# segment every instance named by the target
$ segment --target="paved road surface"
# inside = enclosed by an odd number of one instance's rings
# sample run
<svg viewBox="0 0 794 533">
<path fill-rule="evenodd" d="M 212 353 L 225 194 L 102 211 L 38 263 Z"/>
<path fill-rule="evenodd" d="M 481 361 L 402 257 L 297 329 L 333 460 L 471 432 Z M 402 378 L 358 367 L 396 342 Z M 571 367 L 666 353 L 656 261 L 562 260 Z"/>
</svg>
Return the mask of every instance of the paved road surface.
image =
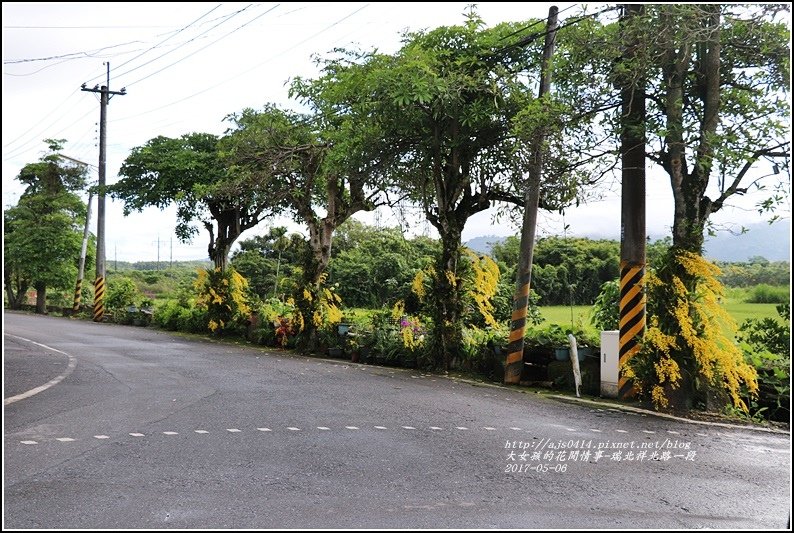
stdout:
<svg viewBox="0 0 794 533">
<path fill-rule="evenodd" d="M 154 330 L 6 312 L 4 336 L 5 399 L 4 426 L 4 526 L 12 528 L 785 528 L 791 495 L 791 436 L 692 424 L 562 401 L 506 389 L 473 385 L 424 373 L 316 359 L 185 337 Z M 63 379 L 34 395 L 19 400 L 17 395 L 59 378 Z"/>
</svg>

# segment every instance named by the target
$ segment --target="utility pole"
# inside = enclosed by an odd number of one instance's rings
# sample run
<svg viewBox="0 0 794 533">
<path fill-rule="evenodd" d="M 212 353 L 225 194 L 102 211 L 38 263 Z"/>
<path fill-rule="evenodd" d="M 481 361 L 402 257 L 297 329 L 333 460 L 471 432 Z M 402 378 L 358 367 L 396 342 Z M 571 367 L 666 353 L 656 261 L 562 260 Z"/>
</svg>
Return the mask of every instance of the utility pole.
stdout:
<svg viewBox="0 0 794 533">
<path fill-rule="evenodd" d="M 96 86 L 91 89 L 86 88 L 86 83 L 82 84 L 81 91 L 100 93 L 100 129 L 99 162 L 98 172 L 99 176 L 99 183 L 97 207 L 97 235 L 96 258 L 96 278 L 94 284 L 95 290 L 93 316 L 94 322 L 102 322 L 104 317 L 104 306 L 106 286 L 105 279 L 105 198 L 106 176 L 106 148 L 107 106 L 112 95 L 126 95 L 126 89 L 117 92 L 109 90 L 110 82 L 110 63 L 106 62 L 106 84 L 100 87 Z"/>
<path fill-rule="evenodd" d="M 528 310 L 532 263 L 536 230 L 542 167 L 542 146 L 544 142 L 544 133 L 540 127 L 533 137 L 531 149 L 531 162 L 524 194 L 524 216 L 520 244 L 520 255 L 517 276 L 517 284 L 514 299 L 510 334 L 508 338 L 507 356 L 505 361 L 504 384 L 518 384 L 523 366 L 524 337 L 526 329 L 526 319 Z M 557 26 L 558 9 L 555 5 L 549 8 L 541 68 L 541 80 L 538 97 L 540 100 L 551 90 L 551 77 L 550 62 L 554 49 Z"/>
<path fill-rule="evenodd" d="M 621 150 L 622 162 L 621 212 L 621 240 L 619 330 L 619 363 L 618 396 L 623 399 L 633 396 L 635 392 L 632 382 L 625 377 L 624 367 L 639 349 L 637 339 L 643 335 L 645 327 L 645 295 L 643 286 L 646 258 L 645 189 L 645 117 L 646 113 L 644 80 L 627 77 L 620 82 L 622 106 Z M 625 38 L 623 57 L 628 63 L 635 57 L 639 39 L 634 31 L 626 31 L 632 20 L 643 14 L 644 6 L 640 4 L 624 4 L 622 22 Z M 624 72 L 632 72 L 633 68 L 626 68 Z"/>
<path fill-rule="evenodd" d="M 80 309 L 82 298 L 82 284 L 84 276 L 89 230 L 89 226 L 91 214 L 91 207 L 93 191 L 89 191 L 89 195 L 87 205 L 87 210 L 80 256 L 78 276 L 75 289 L 73 305 L 73 315 L 76 315 Z"/>
<path fill-rule="evenodd" d="M 158 233 L 156 242 L 157 246 L 157 255 L 156 270 L 159 271 L 160 269 L 160 240 L 159 235 Z"/>
<path fill-rule="evenodd" d="M 84 276 L 85 262 L 86 258 L 89 233 L 89 229 L 91 214 L 91 206 L 93 191 L 89 188 L 89 195 L 87 203 L 87 209 L 80 255 L 78 275 L 76 282 L 73 302 L 72 315 L 76 315 L 79 311 L 81 305 L 82 295 L 82 283 Z M 59 153 L 58 157 L 78 164 L 87 169 L 89 167 L 93 165 Z"/>
</svg>

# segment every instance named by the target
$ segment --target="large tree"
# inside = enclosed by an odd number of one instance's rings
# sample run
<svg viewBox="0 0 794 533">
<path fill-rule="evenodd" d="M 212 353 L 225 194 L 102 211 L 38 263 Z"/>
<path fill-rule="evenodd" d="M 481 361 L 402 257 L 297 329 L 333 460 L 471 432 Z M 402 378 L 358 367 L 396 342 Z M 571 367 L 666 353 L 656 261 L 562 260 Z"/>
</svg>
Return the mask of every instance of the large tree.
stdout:
<svg viewBox="0 0 794 533">
<path fill-rule="evenodd" d="M 303 270 L 303 286 L 298 293 L 298 304 L 306 330 L 305 347 L 310 350 L 316 349 L 318 305 L 324 293 L 322 286 L 331 256 L 333 235 L 336 229 L 357 212 L 371 210 L 387 202 L 385 183 L 376 161 L 363 159 L 358 144 L 367 131 L 364 123 L 355 124 L 350 117 L 339 115 L 307 115 L 284 110 L 269 104 L 260 111 L 246 109 L 228 118 L 234 124 L 223 141 L 224 155 L 232 166 L 234 177 L 224 188 L 227 194 L 240 194 L 253 189 L 266 198 L 273 210 L 285 211 L 308 228 L 310 253 L 306 254 Z"/>
<path fill-rule="evenodd" d="M 268 214 L 268 204 L 257 190 L 233 191 L 224 190 L 223 185 L 230 177 L 227 165 L 219 156 L 217 135 L 203 133 L 190 133 L 177 138 L 159 136 L 150 140 L 143 146 L 134 148 L 123 164 L 119 172 L 122 179 L 108 188 L 111 195 L 124 201 L 124 214 L 152 206 L 163 209 L 173 204 L 177 206 L 176 236 L 183 242 L 189 242 L 198 231 L 194 223 L 199 222 L 209 234 L 208 255 L 218 269 L 225 270 L 231 247 L 240 235 L 257 224 Z"/>
<path fill-rule="evenodd" d="M 83 165 L 74 165 L 59 155 L 65 140 L 46 140 L 50 151 L 37 162 L 26 165 L 16 178 L 27 186 L 17 205 L 4 210 L 4 280 L 9 306 L 17 309 L 24 301 L 25 294 L 30 285 L 37 290 L 36 313 L 46 313 L 46 292 L 48 288 L 63 290 L 71 288 L 77 275 L 77 265 L 81 250 L 82 232 L 87 210 L 83 200 L 75 193 L 85 187 L 87 168 Z"/>
<path fill-rule="evenodd" d="M 762 183 L 762 175 L 770 174 L 771 160 L 788 158 L 790 153 L 790 62 L 789 29 L 776 18 L 785 5 L 670 5 L 651 6 L 647 19 L 638 22 L 645 28 L 657 28 L 648 44 L 652 51 L 650 69 L 652 84 L 649 88 L 649 109 L 650 159 L 660 165 L 669 176 L 675 203 L 673 231 L 673 247 L 700 254 L 709 217 L 726 206 L 732 197 L 743 194 Z"/>
<path fill-rule="evenodd" d="M 647 157 L 668 175 L 674 199 L 672 246 L 668 256 L 655 265 L 655 276 L 648 286 L 649 327 L 642 354 L 632 367 L 649 369 L 656 378 L 652 396 L 659 406 L 665 402 L 662 384 L 673 389 L 683 382 L 682 407 L 691 404 L 697 388 L 719 384 L 731 391 L 735 403 L 740 404 L 736 395 L 740 381 L 753 385 L 753 377 L 732 342 L 714 322 L 719 309 L 713 270 L 701 257 L 705 232 L 709 228 L 711 216 L 745 193 L 763 185 L 773 190 L 762 208 L 787 200 L 790 177 L 782 180 L 777 167 L 787 167 L 790 150 L 789 31 L 780 14 L 789 10 L 785 4 L 723 5 L 646 4 L 643 16 L 629 17 L 620 24 L 588 24 L 589 32 L 571 31 L 571 53 L 566 71 L 554 79 L 577 79 L 576 72 L 595 62 L 599 67 L 596 88 L 585 89 L 587 108 L 604 114 L 603 153 L 614 152 L 622 129 L 614 110 L 619 94 L 611 87 L 634 88 L 634 97 L 646 99 L 646 119 L 643 123 Z M 629 54 L 625 54 L 624 43 L 634 43 Z"/>
<path fill-rule="evenodd" d="M 515 193 L 516 169 L 514 153 L 516 140 L 511 131 L 512 121 L 529 100 L 531 80 L 525 69 L 532 71 L 539 59 L 532 47 L 510 46 L 526 24 L 502 24 L 486 30 L 476 14 L 470 14 L 463 26 L 444 27 L 405 35 L 403 47 L 393 55 L 376 53 L 345 53 L 324 63 L 324 76 L 311 82 L 301 81 L 293 86 L 293 91 L 324 113 L 343 113 L 356 117 L 372 131 L 371 142 L 363 145 L 371 159 L 381 161 L 411 200 L 420 206 L 441 237 L 442 249 L 436 269 L 434 293 L 435 311 L 434 359 L 437 365 L 447 367 L 458 349 L 461 337 L 462 298 L 459 267 L 461 236 L 467 220 L 473 215 L 490 208 L 496 201 L 519 198 Z"/>
</svg>

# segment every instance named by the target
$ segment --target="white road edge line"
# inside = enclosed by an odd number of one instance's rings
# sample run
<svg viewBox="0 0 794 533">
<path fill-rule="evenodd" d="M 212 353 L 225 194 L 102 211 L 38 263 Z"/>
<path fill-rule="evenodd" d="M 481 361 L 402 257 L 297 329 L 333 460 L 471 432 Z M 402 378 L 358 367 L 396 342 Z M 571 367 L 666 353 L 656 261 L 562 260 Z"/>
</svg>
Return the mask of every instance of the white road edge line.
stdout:
<svg viewBox="0 0 794 533">
<path fill-rule="evenodd" d="M 32 343 L 38 346 L 67 356 L 69 362 L 65 371 L 60 375 L 44 384 L 14 396 L 4 399 L 4 407 L 10 404 L 33 396 L 59 383 L 73 372 L 77 365 L 77 360 L 72 355 L 43 344 L 36 342 L 26 338 L 6 333 L 4 335 Z"/>
</svg>

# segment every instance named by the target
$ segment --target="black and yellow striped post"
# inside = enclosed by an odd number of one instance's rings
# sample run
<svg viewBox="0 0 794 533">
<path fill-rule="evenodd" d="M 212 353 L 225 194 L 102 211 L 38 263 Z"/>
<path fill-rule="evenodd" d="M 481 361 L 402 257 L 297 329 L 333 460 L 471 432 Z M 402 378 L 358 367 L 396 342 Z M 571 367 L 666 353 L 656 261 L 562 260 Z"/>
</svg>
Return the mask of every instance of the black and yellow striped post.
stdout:
<svg viewBox="0 0 794 533">
<path fill-rule="evenodd" d="M 636 391 L 631 381 L 626 378 L 623 368 L 639 349 L 638 339 L 644 331 L 645 325 L 645 296 L 643 284 L 644 272 L 644 266 L 622 261 L 621 265 L 619 314 L 620 312 L 619 335 L 619 366 L 618 397 L 627 398 L 634 396 Z"/>
<path fill-rule="evenodd" d="M 77 314 L 80 309 L 82 301 L 82 278 L 78 279 L 77 280 L 74 294 L 73 311 L 73 315 Z"/>
<path fill-rule="evenodd" d="M 105 312 L 104 303 L 106 286 L 104 277 L 97 277 L 94 283 L 95 293 L 93 311 L 93 321 L 98 322 L 102 322 L 104 318 L 104 310 Z"/>
<path fill-rule="evenodd" d="M 507 355 L 505 365 L 504 383 L 509 384 L 519 384 L 520 378 L 523 367 L 523 358 L 524 338 L 526 327 L 526 320 L 528 309 L 528 302 L 530 286 L 530 272 L 528 271 L 523 273 L 517 292 L 514 298 L 510 334 L 508 338 Z"/>
<path fill-rule="evenodd" d="M 626 399 L 636 394 L 633 384 L 626 378 L 624 368 L 639 349 L 638 342 L 644 333 L 645 323 L 645 297 L 643 283 L 646 251 L 645 160 L 646 155 L 645 124 L 646 111 L 644 81 L 640 75 L 631 75 L 633 66 L 632 60 L 639 44 L 636 32 L 627 31 L 623 47 L 623 56 L 628 63 L 623 75 L 618 78 L 621 91 L 622 108 L 621 119 L 621 149 L 622 169 L 621 192 L 621 263 L 619 321 L 619 361 L 618 398 Z M 642 15 L 645 6 L 638 4 L 625 4 L 621 22 L 622 27 L 630 25 L 633 18 Z"/>
</svg>

